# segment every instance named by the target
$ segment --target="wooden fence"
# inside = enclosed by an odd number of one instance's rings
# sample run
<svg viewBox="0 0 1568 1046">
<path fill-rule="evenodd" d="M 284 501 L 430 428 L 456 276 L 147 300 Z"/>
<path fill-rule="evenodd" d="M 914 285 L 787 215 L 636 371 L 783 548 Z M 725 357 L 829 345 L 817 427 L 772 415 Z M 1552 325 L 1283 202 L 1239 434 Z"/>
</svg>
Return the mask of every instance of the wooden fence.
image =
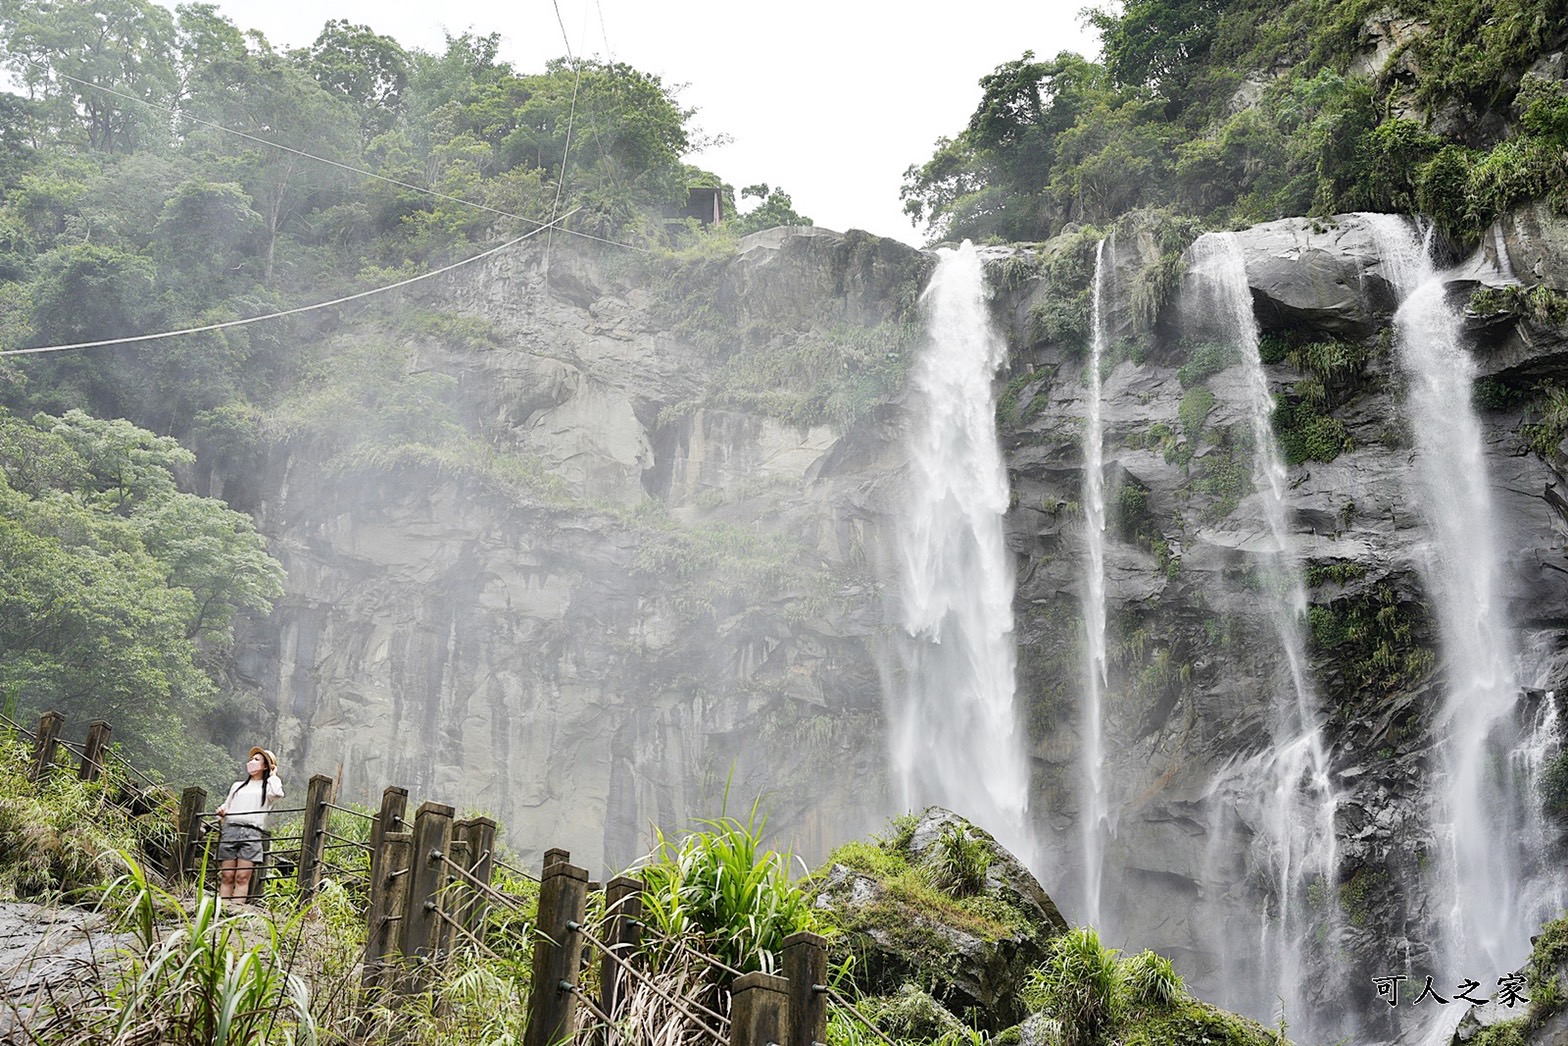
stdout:
<svg viewBox="0 0 1568 1046">
<path fill-rule="evenodd" d="M 522 912 L 523 900 L 494 886 L 496 823 L 487 817 L 455 820 L 452 806 L 426 800 L 407 822 L 408 789 L 389 785 L 374 815 L 337 805 L 333 778 L 311 776 L 302 806 L 272 812 L 303 814 L 300 836 L 265 837 L 264 857 L 257 870 L 257 893 L 284 874 L 295 880 L 302 903 L 316 894 L 324 871 L 342 872 L 333 854 L 350 849 L 369 859 L 362 881 L 369 901 L 361 983 L 364 1004 L 427 991 L 442 957 L 466 948 L 489 952 L 484 932 L 491 911 Z M 524 1046 L 552 1046 L 570 1034 L 580 1005 L 614 1031 L 637 981 L 670 1004 L 718 1046 L 812 1046 L 824 1042 L 830 1002 L 852 1014 L 885 1044 L 889 1039 L 827 983 L 826 941 L 816 933 L 795 933 L 784 942 L 780 974 L 738 971 L 711 956 L 686 948 L 692 956 L 712 966 L 729 985 L 729 1014 L 668 995 L 644 969 L 644 939 L 658 932 L 642 920 L 643 880 L 620 875 L 601 887 L 560 848 L 545 851 L 538 876 L 507 867 L 539 884 Z M 118 760 L 150 789 L 162 789 L 109 749 L 109 723 L 92 721 L 81 745 L 62 739 L 63 715 L 47 711 L 32 732 L 0 715 L 0 721 L 34 742 L 28 775 L 34 780 L 60 768 L 59 749 L 71 752 L 81 780 L 97 780 L 109 759 Z M 203 789 L 191 786 L 179 794 L 175 851 L 160 862 L 170 879 L 210 886 L 215 821 Z M 331 830 L 343 817 L 369 820 L 367 843 Z M 598 991 L 591 998 L 581 985 L 585 950 L 598 960 Z M 602 890 L 604 917 L 596 926 L 586 924 L 589 893 Z"/>
</svg>

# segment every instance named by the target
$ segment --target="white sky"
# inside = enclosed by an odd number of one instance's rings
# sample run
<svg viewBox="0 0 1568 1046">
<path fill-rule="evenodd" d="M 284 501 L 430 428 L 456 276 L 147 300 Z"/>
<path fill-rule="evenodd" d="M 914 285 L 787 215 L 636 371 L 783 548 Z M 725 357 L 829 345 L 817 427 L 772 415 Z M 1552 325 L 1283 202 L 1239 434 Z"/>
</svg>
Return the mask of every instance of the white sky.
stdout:
<svg viewBox="0 0 1568 1046">
<path fill-rule="evenodd" d="M 860 228 L 916 244 L 921 237 L 901 211 L 898 193 L 904 169 L 929 158 L 936 138 L 960 132 L 979 100 L 978 78 L 1028 49 L 1045 59 L 1065 50 L 1095 54 L 1098 40 L 1082 26 L 1078 11 L 1091 0 L 971 0 L 954 6 L 884 0 L 807 0 L 739 5 L 672 4 L 665 0 L 556 0 L 574 52 L 616 59 L 684 87 L 680 103 L 700 109 L 695 122 L 706 134 L 727 133 L 734 142 L 687 158 L 740 188 L 760 181 L 785 189 L 799 212 L 832 229 Z M 328 18 L 344 18 L 396 39 L 405 48 L 440 51 L 446 32 L 501 33 L 502 56 L 526 74 L 565 52 L 552 0 L 220 0 L 218 8 L 243 29 L 260 29 L 276 47 L 309 45 Z"/>
</svg>

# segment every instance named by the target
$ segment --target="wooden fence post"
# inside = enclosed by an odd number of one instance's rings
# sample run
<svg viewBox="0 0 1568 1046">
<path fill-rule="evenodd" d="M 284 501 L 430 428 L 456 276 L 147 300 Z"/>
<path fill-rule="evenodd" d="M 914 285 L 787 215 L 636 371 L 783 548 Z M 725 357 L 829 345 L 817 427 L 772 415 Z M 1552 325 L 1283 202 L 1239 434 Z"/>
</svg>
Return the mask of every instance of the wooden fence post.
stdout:
<svg viewBox="0 0 1568 1046">
<path fill-rule="evenodd" d="M 542 868 L 547 871 L 554 863 L 570 863 L 570 852 L 564 849 L 556 848 L 552 848 L 545 851 L 542 861 Z"/>
<path fill-rule="evenodd" d="M 371 879 L 367 923 L 367 938 L 361 985 L 368 992 L 393 990 L 399 985 L 391 967 L 399 951 L 411 877 L 410 870 L 414 833 L 407 831 L 383 831 L 380 837 L 379 851 L 373 862 L 378 870 Z"/>
<path fill-rule="evenodd" d="M 28 772 L 29 780 L 36 782 L 42 780 L 53 764 L 60 732 L 65 718 L 61 712 L 51 710 L 41 714 L 35 740 L 33 759 Z"/>
<path fill-rule="evenodd" d="M 494 846 L 496 823 L 488 817 L 477 817 L 455 823 L 454 831 L 468 843 L 468 857 L 467 866 L 474 879 L 487 886 L 491 883 L 494 865 Z M 470 901 L 463 913 L 462 920 L 464 927 L 475 936 L 482 938 L 482 930 L 488 908 L 488 903 L 483 893 L 475 888 Z"/>
<path fill-rule="evenodd" d="M 585 912 L 588 872 L 563 860 L 551 860 L 551 855 L 565 851 L 547 851 L 541 882 L 526 1029 L 524 1035 L 524 1046 L 552 1046 L 569 1036 L 575 1011 L 578 981 L 584 937 L 575 927 L 581 924 Z"/>
<path fill-rule="evenodd" d="M 371 875 L 375 875 L 377 871 L 377 861 L 381 853 L 381 836 L 388 831 L 406 831 L 408 826 L 404 822 L 408 793 L 407 789 L 399 786 L 388 786 L 384 789 L 380 812 L 372 818 L 372 828 L 369 842 L 371 847 Z"/>
<path fill-rule="evenodd" d="M 803 930 L 787 936 L 782 947 L 782 971 L 788 982 L 789 1010 L 789 1041 L 783 1046 L 807 1046 L 826 1041 L 827 1003 L 826 985 L 828 964 L 825 937 Z"/>
<path fill-rule="evenodd" d="M 641 930 L 643 881 L 626 876 L 616 876 L 606 886 L 606 913 L 604 940 L 609 950 L 624 963 L 633 964 L 641 943 Z M 613 1020 L 619 1017 L 618 1011 L 626 992 L 627 976 L 621 965 L 604 954 L 600 960 L 600 1009 Z"/>
<path fill-rule="evenodd" d="M 400 949 L 405 956 L 419 961 L 412 975 L 411 988 L 421 990 L 428 984 L 431 962 L 439 951 L 441 922 L 438 915 L 439 891 L 447 876 L 443 860 L 451 840 L 453 808 L 448 805 L 427 801 L 417 810 L 414 823 L 408 888 L 401 927 Z"/>
<path fill-rule="evenodd" d="M 199 866 L 198 856 L 204 845 L 201 816 L 206 803 L 206 791 L 198 786 L 186 787 L 181 794 L 178 819 L 178 847 L 175 859 L 177 874 L 180 879 L 187 879 Z"/>
<path fill-rule="evenodd" d="M 79 772 L 79 779 L 83 781 L 96 781 L 102 774 L 104 767 L 104 755 L 112 730 L 111 725 L 105 720 L 93 720 L 89 724 L 87 737 L 84 745 L 82 759 Z"/>
<path fill-rule="evenodd" d="M 328 818 L 327 804 L 333 801 L 333 780 L 330 776 L 318 774 L 310 778 L 305 803 L 298 869 L 298 887 L 301 898 L 307 900 L 313 896 L 319 884 Z"/>
<path fill-rule="evenodd" d="M 789 982 L 783 977 L 752 971 L 733 981 L 730 1035 L 730 1046 L 784 1046 L 789 1042 L 788 1013 Z"/>
</svg>

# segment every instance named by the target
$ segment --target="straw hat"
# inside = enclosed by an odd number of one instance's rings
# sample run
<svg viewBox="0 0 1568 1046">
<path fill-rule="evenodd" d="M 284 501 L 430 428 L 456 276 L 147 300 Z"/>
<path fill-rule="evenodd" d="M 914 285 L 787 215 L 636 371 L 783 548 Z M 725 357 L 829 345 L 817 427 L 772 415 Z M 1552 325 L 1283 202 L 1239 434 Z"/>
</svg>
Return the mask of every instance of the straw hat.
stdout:
<svg viewBox="0 0 1568 1046">
<path fill-rule="evenodd" d="M 277 757 L 272 751 L 258 746 L 253 746 L 250 750 L 248 757 L 260 754 L 263 758 L 268 768 L 272 770 L 277 770 Z"/>
</svg>

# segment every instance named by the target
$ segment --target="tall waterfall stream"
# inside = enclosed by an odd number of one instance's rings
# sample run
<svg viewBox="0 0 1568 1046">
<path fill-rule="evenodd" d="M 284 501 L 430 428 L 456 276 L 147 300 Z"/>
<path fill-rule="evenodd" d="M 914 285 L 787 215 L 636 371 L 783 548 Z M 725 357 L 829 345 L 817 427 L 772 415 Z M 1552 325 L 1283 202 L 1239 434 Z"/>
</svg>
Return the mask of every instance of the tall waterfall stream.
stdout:
<svg viewBox="0 0 1568 1046">
<path fill-rule="evenodd" d="M 1227 981 L 1254 996 L 1248 1009 L 1256 1009 L 1258 999 L 1280 999 L 1289 1018 L 1313 1041 L 1334 1039 L 1353 1031 L 1334 1015 L 1314 1013 L 1302 990 L 1323 959 L 1320 941 L 1332 935 L 1337 920 L 1335 815 L 1340 801 L 1331 779 L 1318 699 L 1308 670 L 1306 649 L 1307 597 L 1286 503 L 1287 473 L 1271 423 L 1275 404 L 1259 355 L 1259 330 L 1240 246 L 1234 234 L 1214 233 L 1201 237 L 1187 252 L 1201 327 L 1235 354 L 1246 376 L 1244 412 L 1253 449 L 1253 500 L 1264 529 L 1243 546 L 1257 562 L 1260 587 L 1280 655 L 1280 668 L 1272 682 L 1271 747 L 1228 767 L 1214 787 L 1218 839 L 1240 840 L 1233 819 L 1237 816 L 1250 830 L 1253 863 L 1272 883 L 1271 911 L 1260 913 L 1255 936 L 1234 938 L 1222 930 L 1212 943 L 1229 973 Z"/>
<path fill-rule="evenodd" d="M 1440 978 L 1491 978 L 1518 967 L 1529 954 L 1531 934 L 1561 907 L 1563 874 L 1543 863 L 1545 835 L 1536 808 L 1533 778 L 1546 746 L 1541 735 L 1552 716 L 1522 714 L 1522 685 L 1541 670 L 1539 654 L 1522 657 L 1519 639 L 1505 613 L 1504 536 L 1494 505 L 1481 428 L 1471 401 L 1476 364 L 1464 345 L 1461 311 L 1446 299 L 1446 283 L 1409 225 L 1397 216 L 1370 215 L 1385 274 L 1397 292 L 1396 345 L 1408 385 L 1405 412 L 1414 443 L 1413 495 L 1431 534 L 1420 564 L 1441 631 L 1444 697 L 1434 725 L 1440 737 L 1433 830 L 1441 851 L 1433 859 L 1432 907 L 1440 922 L 1433 960 Z"/>
<path fill-rule="evenodd" d="M 1006 345 L 990 321 L 981 254 L 967 241 L 960 249 L 944 252 L 924 296 L 928 336 L 912 380 L 908 498 L 896 539 L 902 568 L 902 636 L 897 644 L 901 671 L 889 688 L 893 767 L 906 809 L 933 802 L 952 807 L 992 833 L 1027 864 L 1035 858 L 1027 812 L 1028 769 L 1014 708 L 1013 572 L 1004 546 L 1003 520 L 1011 493 L 996 434 L 993 379 L 1006 354 Z"/>
</svg>

